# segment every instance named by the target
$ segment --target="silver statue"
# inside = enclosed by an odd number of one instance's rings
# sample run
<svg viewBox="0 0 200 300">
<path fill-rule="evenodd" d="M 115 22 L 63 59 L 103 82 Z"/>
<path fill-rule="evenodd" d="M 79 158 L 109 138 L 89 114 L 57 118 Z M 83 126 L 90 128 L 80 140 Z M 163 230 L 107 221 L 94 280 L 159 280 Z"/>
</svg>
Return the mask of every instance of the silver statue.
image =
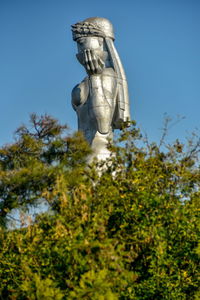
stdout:
<svg viewBox="0 0 200 300">
<path fill-rule="evenodd" d="M 125 73 L 121 61 L 113 43 L 114 37 L 113 27 L 108 19 L 97 17 L 87 19 L 72 26 L 73 39 L 77 42 L 78 50 L 77 59 L 84 67 L 88 75 L 80 84 L 76 85 L 72 91 L 72 105 L 76 112 L 78 117 L 78 129 L 82 131 L 86 139 L 92 147 L 93 153 L 89 160 L 90 162 L 95 156 L 99 160 L 104 160 L 110 156 L 110 151 L 107 149 L 108 141 L 113 139 L 113 130 L 122 128 L 123 124 L 128 122 L 130 119 L 128 88 Z"/>
</svg>

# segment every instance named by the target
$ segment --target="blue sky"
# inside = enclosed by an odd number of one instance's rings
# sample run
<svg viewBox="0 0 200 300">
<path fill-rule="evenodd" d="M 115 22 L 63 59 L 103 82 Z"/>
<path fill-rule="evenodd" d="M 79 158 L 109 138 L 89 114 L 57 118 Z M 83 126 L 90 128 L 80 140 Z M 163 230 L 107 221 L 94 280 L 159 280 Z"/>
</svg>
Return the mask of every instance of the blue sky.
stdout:
<svg viewBox="0 0 200 300">
<path fill-rule="evenodd" d="M 200 17 L 200 0 L 103 0 L 99 1 L 83 0 L 0 0 L 0 103 L 1 107 L 0 130 L 0 145 L 13 142 L 13 133 L 18 126 L 28 121 L 30 113 L 42 114 L 46 113 L 52 115 L 75 130 L 77 126 L 76 115 L 71 106 L 71 89 L 84 78 L 85 72 L 76 59 L 76 44 L 72 41 L 70 25 L 89 17 L 99 16 L 109 18 L 114 25 L 116 38 L 115 44 L 125 68 L 129 85 L 132 118 L 136 120 L 139 126 L 146 131 L 150 139 L 158 141 L 160 137 L 164 112 L 176 120 L 177 115 L 185 116 L 184 120 L 174 126 L 169 132 L 169 139 L 183 138 L 196 128 L 200 128 Z"/>
</svg>

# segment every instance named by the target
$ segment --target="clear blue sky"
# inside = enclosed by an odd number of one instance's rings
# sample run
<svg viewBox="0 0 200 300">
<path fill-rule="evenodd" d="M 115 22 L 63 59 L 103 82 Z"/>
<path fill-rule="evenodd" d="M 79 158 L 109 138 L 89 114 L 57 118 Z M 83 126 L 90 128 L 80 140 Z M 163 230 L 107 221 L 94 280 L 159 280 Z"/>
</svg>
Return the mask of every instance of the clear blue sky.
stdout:
<svg viewBox="0 0 200 300">
<path fill-rule="evenodd" d="M 200 128 L 200 0 L 194 0 L 80 0 L 0 0 L 0 103 L 1 107 L 0 128 L 0 145 L 13 141 L 13 133 L 18 126 L 27 122 L 30 113 L 42 114 L 46 113 L 52 115 L 75 130 L 77 126 L 76 115 L 71 106 L 71 91 L 75 84 L 81 81 L 85 75 L 83 68 L 79 64 L 76 59 L 76 44 L 72 41 L 70 25 L 89 17 L 96 16 L 106 17 L 111 20 L 115 29 L 116 39 L 115 44 L 123 62 L 126 72 L 129 85 L 132 118 L 146 131 L 151 140 L 158 140 L 160 136 L 164 112 L 174 118 L 178 115 L 185 116 L 184 120 L 171 129 L 169 139 L 183 138 L 196 127 Z"/>
</svg>

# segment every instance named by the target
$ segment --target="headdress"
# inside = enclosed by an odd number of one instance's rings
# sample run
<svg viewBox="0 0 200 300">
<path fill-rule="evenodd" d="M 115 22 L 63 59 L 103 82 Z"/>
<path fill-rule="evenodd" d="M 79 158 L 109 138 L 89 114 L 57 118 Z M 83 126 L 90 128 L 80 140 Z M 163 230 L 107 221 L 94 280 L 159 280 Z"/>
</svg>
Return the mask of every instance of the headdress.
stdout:
<svg viewBox="0 0 200 300">
<path fill-rule="evenodd" d="M 82 37 L 89 36 L 95 36 L 104 38 L 107 37 L 112 38 L 110 39 L 114 40 L 114 36 L 113 27 L 110 21 L 104 18 L 96 17 L 92 17 L 94 18 L 88 18 L 82 22 L 79 22 L 73 25 L 72 26 L 73 39 L 76 41 L 80 38 Z"/>
</svg>

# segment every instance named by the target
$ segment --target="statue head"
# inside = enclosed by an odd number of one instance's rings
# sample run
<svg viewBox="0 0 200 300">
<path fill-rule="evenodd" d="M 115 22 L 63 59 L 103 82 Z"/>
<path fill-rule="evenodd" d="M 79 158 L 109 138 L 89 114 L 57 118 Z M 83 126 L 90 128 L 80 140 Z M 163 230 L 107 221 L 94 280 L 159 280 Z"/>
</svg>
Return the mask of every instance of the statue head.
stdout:
<svg viewBox="0 0 200 300">
<path fill-rule="evenodd" d="M 85 57 L 84 51 L 89 49 L 93 51 L 94 55 L 100 59 L 103 65 L 107 65 L 108 67 L 108 62 L 106 61 L 108 57 L 108 53 L 107 48 L 105 44 L 105 38 L 108 38 L 114 40 L 114 36 L 113 27 L 110 21 L 104 18 L 96 17 L 91 17 L 93 18 L 88 18 L 81 22 L 79 22 L 72 26 L 73 39 L 77 42 L 78 51 L 77 58 L 79 61 L 87 70 L 84 57 Z"/>
</svg>

